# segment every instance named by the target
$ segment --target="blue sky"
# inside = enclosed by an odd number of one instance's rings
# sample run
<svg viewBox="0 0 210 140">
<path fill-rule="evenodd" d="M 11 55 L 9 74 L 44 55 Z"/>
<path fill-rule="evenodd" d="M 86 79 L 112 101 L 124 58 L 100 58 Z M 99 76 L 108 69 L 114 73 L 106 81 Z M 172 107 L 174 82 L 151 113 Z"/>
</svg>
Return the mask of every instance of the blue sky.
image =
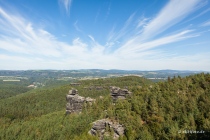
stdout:
<svg viewBox="0 0 210 140">
<path fill-rule="evenodd" d="M 33 69 L 90 69 L 94 68 L 101 69 L 149 70 L 171 69 L 182 70 L 203 70 L 210 71 L 210 0 L 127 0 L 0 0 L 0 69 L 22 70 Z"/>
</svg>

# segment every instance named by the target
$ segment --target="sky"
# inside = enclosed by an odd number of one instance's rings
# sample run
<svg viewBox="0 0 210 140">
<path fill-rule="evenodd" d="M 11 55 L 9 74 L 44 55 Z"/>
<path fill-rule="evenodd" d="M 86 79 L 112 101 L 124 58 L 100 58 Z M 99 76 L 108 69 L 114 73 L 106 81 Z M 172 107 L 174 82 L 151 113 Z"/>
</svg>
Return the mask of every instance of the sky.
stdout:
<svg viewBox="0 0 210 140">
<path fill-rule="evenodd" d="M 72 69 L 112 69 L 135 70 L 160 70 L 164 69 L 185 70 L 199 70 L 210 71 L 210 0 L 0 0 L 0 70 L 18 70 L 41 69 L 74 70 Z"/>
</svg>

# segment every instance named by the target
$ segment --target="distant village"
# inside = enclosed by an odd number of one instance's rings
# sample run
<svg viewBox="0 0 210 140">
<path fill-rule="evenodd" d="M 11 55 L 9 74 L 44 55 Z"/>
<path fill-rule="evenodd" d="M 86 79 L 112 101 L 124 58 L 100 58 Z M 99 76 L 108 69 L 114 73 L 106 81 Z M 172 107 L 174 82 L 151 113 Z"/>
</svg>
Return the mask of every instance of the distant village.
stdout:
<svg viewBox="0 0 210 140">
<path fill-rule="evenodd" d="M 34 83 L 26 87 L 31 88 L 43 87 L 46 86 L 42 83 L 38 82 L 32 82 Z"/>
</svg>

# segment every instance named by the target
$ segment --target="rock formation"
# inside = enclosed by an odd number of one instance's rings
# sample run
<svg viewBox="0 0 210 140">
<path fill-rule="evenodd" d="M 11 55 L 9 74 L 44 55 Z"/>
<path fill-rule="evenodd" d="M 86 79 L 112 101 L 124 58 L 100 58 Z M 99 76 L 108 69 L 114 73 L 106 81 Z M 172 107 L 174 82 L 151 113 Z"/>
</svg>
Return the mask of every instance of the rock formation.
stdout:
<svg viewBox="0 0 210 140">
<path fill-rule="evenodd" d="M 129 90 L 128 92 L 128 89 L 121 89 L 118 87 L 112 86 L 111 88 L 110 86 L 111 91 L 111 95 L 114 101 L 116 101 L 118 99 L 125 99 L 127 95 L 131 95 L 132 94 Z"/>
<path fill-rule="evenodd" d="M 123 126 L 116 122 L 114 122 L 108 119 L 100 119 L 102 120 L 98 120 L 94 122 L 93 121 L 93 125 L 91 129 L 88 133 L 91 135 L 99 136 L 99 139 L 102 140 L 105 138 L 103 137 L 112 137 L 113 139 L 117 139 L 121 136 L 124 135 L 125 128 Z"/>
<path fill-rule="evenodd" d="M 89 97 L 86 98 L 78 95 L 78 91 L 75 89 L 71 89 L 66 97 L 67 104 L 66 105 L 66 114 L 69 114 L 75 112 L 80 112 L 82 111 L 83 103 L 88 103 L 92 104 L 92 102 L 96 102 L 94 101 L 96 100 Z"/>
</svg>

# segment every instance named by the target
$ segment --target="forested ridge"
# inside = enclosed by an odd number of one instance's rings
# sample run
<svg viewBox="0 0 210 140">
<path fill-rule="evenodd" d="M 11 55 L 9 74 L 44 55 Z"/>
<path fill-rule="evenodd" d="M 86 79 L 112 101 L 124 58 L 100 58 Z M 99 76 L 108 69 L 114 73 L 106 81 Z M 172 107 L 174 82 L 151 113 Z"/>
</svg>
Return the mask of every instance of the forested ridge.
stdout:
<svg viewBox="0 0 210 140">
<path fill-rule="evenodd" d="M 27 89 L 27 84 L 30 84 L 26 81 L 28 80 L 23 80 L 20 82 L 12 82 L 6 83 L 0 80 L 0 100 L 3 99 L 14 96 L 19 94 L 24 93 L 32 89 L 28 88 Z"/>
<path fill-rule="evenodd" d="M 119 138 L 132 140 L 137 139 L 146 139 L 150 140 L 155 139 L 165 140 L 178 139 L 210 139 L 210 74 L 199 74 L 188 76 L 183 78 L 179 77 L 170 78 L 165 82 L 153 83 L 146 79 L 138 77 L 132 76 L 91 80 L 78 81 L 81 86 L 74 86 L 68 85 L 57 87 L 50 89 L 36 89 L 14 96 L 0 100 L 0 139 L 5 140 L 20 139 L 18 140 L 29 139 L 51 139 L 49 140 L 67 139 L 71 140 L 74 139 L 78 140 L 83 139 L 97 139 L 97 138 L 88 134 L 93 122 L 99 119 L 108 118 L 114 120 L 116 120 L 126 128 L 124 136 Z M 95 98 L 96 102 L 91 105 L 85 105 L 82 112 L 79 114 L 75 114 L 65 115 L 65 96 L 70 88 L 76 88 L 81 96 Z M 114 106 L 110 93 L 109 86 L 117 86 L 121 88 L 127 87 L 132 92 L 132 96 L 128 97 L 124 100 L 117 100 Z M 202 131 L 205 133 L 184 133 L 186 130 Z M 100 90 L 88 87 L 101 87 L 103 88 Z M 103 95 L 103 99 L 99 97 Z M 105 139 L 112 139 L 108 137 Z"/>
</svg>

